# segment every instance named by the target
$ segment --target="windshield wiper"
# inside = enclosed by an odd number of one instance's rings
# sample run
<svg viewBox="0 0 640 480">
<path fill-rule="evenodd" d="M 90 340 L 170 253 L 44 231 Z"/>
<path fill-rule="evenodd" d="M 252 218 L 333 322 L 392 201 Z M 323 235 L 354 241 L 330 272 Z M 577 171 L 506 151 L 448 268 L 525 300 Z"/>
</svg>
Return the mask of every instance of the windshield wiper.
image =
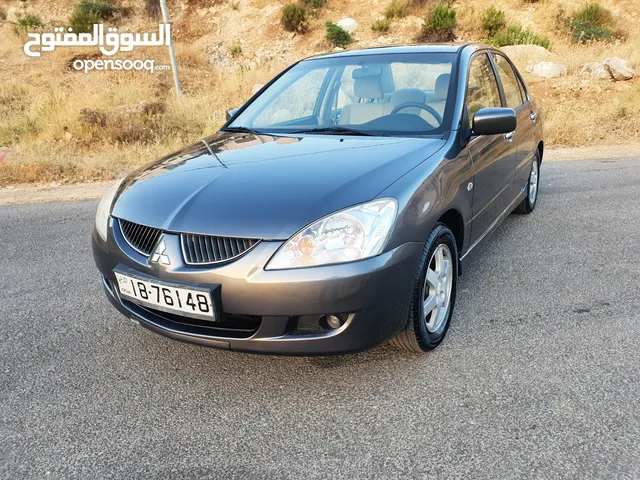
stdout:
<svg viewBox="0 0 640 480">
<path fill-rule="evenodd" d="M 355 129 L 347 127 L 337 126 L 330 127 L 325 127 L 308 129 L 298 130 L 290 133 L 297 134 L 307 134 L 311 133 L 334 135 L 343 135 L 366 136 L 383 136 L 383 134 L 379 132 L 367 131 Z"/>
<path fill-rule="evenodd" d="M 242 126 L 239 126 L 235 127 L 227 127 L 221 130 L 224 132 L 243 133 L 249 133 L 257 135 L 263 134 L 262 133 L 256 130 L 246 127 Z"/>
</svg>

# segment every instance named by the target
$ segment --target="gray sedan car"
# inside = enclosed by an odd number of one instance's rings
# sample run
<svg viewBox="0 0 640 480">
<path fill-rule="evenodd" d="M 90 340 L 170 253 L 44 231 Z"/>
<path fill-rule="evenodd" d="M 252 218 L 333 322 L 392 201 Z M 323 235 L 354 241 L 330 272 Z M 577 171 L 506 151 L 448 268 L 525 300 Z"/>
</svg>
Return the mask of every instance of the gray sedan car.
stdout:
<svg viewBox="0 0 640 480">
<path fill-rule="evenodd" d="M 278 75 L 240 108 L 230 111 L 228 120 L 218 133 L 142 168 L 113 185 L 99 205 L 93 232 L 93 252 L 108 298 L 118 310 L 145 327 L 174 339 L 230 350 L 295 355 L 337 354 L 365 350 L 388 340 L 413 352 L 434 349 L 447 333 L 455 303 L 457 280 L 484 242 L 510 212 L 531 213 L 536 205 L 540 164 L 544 149 L 541 111 L 516 68 L 501 51 L 477 44 L 392 47 L 334 53 L 301 60 Z"/>
</svg>

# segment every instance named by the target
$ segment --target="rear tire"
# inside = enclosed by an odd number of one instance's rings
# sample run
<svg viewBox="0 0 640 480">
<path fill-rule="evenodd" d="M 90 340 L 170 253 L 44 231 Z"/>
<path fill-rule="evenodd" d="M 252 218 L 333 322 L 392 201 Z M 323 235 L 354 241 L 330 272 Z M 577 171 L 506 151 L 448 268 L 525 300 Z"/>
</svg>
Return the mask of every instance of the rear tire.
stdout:
<svg viewBox="0 0 640 480">
<path fill-rule="evenodd" d="M 458 251 L 454 236 L 451 230 L 445 224 L 438 224 L 431 233 L 425 244 L 420 260 L 414 285 L 406 328 L 389 341 L 395 347 L 415 352 L 424 352 L 436 348 L 444 338 L 449 327 L 455 303 L 458 272 Z"/>
<path fill-rule="evenodd" d="M 520 214 L 530 214 L 535 208 L 538 196 L 539 188 L 539 183 L 540 173 L 539 175 L 540 160 L 539 151 L 536 151 L 532 164 L 528 181 L 527 183 L 526 196 L 513 212 Z"/>
</svg>

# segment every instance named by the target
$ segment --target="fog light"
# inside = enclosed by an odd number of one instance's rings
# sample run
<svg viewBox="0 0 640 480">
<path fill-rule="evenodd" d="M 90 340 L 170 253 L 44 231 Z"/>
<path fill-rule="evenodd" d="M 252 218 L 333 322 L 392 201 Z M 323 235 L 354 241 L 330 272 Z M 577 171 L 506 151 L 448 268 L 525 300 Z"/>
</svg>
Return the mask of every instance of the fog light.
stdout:
<svg viewBox="0 0 640 480">
<path fill-rule="evenodd" d="M 342 326 L 342 322 L 341 318 L 335 315 L 328 315 L 324 317 L 324 318 L 327 325 L 330 329 L 336 329 Z"/>
</svg>

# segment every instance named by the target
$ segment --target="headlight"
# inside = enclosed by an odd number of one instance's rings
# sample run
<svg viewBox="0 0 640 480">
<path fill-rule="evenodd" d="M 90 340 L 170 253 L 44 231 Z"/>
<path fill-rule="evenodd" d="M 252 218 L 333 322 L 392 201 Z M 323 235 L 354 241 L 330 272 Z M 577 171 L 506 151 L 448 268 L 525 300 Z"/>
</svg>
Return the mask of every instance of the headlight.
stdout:
<svg viewBox="0 0 640 480">
<path fill-rule="evenodd" d="M 101 238 L 105 241 L 107 240 L 108 221 L 114 197 L 118 190 L 122 182 L 122 178 L 110 187 L 105 193 L 98 206 L 95 222 L 96 229 Z"/>
<path fill-rule="evenodd" d="M 380 199 L 339 211 L 318 220 L 299 231 L 280 248 L 264 268 L 271 270 L 300 268 L 348 262 L 368 258 L 379 254 L 385 245 L 395 221 L 398 203 L 393 199 Z"/>
</svg>

